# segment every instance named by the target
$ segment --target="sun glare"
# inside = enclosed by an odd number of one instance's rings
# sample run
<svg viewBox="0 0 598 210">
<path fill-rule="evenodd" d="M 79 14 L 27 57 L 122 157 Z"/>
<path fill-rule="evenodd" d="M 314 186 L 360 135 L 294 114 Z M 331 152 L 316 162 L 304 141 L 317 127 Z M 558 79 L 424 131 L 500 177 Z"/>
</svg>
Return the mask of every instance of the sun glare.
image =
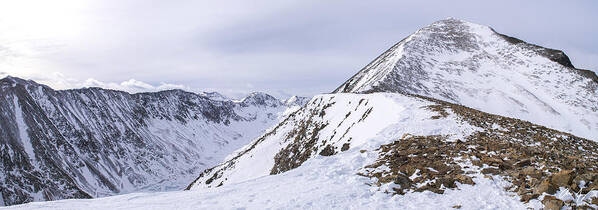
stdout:
<svg viewBox="0 0 598 210">
<path fill-rule="evenodd" d="M 87 6 L 90 3 L 86 1 L 72 0 L 44 1 L 23 0 L 15 0 L 11 1 L 0 1 L 0 41 L 7 42 L 18 42 L 31 39 L 69 39 L 74 38 L 79 34 L 84 19 Z"/>
</svg>

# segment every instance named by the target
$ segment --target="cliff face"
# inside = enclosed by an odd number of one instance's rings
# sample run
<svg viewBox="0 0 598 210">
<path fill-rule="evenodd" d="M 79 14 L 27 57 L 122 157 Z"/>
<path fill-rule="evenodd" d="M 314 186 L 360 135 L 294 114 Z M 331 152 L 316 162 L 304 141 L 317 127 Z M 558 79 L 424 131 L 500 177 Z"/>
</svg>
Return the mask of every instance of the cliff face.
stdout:
<svg viewBox="0 0 598 210">
<path fill-rule="evenodd" d="M 134 94 L 97 88 L 57 91 L 43 85 L 13 77 L 8 77 L 0 80 L 0 141 L 0 191 L 3 204 L 9 205 L 35 201 L 98 197 L 128 192 L 182 189 L 196 174 L 220 161 L 227 155 L 256 137 L 267 128 L 277 122 L 279 116 L 287 107 L 280 101 L 266 94 L 255 93 L 238 102 L 227 100 L 214 100 L 202 95 L 176 90 Z"/>
</svg>

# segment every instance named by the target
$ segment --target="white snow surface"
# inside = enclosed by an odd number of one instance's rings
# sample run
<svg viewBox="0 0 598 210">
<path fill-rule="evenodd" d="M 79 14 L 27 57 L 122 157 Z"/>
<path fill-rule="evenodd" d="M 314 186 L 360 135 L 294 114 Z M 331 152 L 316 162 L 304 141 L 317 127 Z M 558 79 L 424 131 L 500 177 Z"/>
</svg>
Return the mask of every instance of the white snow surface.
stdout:
<svg viewBox="0 0 598 210">
<path fill-rule="evenodd" d="M 409 193 L 403 196 L 391 196 L 365 184 L 370 179 L 355 175 L 355 171 L 367 163 L 374 160 L 377 155 L 370 153 L 361 154 L 356 149 L 334 156 L 313 158 L 300 167 L 283 174 L 262 177 L 233 185 L 210 189 L 189 191 L 153 193 L 136 193 L 88 200 L 82 199 L 45 202 L 37 202 L 9 207 L 5 209 L 57 209 L 63 210 L 90 209 L 138 209 L 142 210 L 155 209 L 272 209 L 448 209 L 456 205 L 461 205 L 463 209 L 527 209 L 525 205 L 520 202 L 518 197 L 503 190 L 505 183 L 484 178 L 475 178 L 477 185 L 459 185 L 457 190 L 448 190 L 442 195 L 429 192 L 415 193 Z"/>
<path fill-rule="evenodd" d="M 566 56 L 560 52 L 525 43 L 512 43 L 489 27 L 456 19 L 448 19 L 436 22 L 419 30 L 398 43 L 369 64 L 347 82 L 339 87 L 335 92 L 351 92 L 356 93 L 376 91 L 409 93 L 426 96 L 462 105 L 486 112 L 520 119 L 593 140 L 598 142 L 598 82 L 582 75 L 581 70 L 575 69 L 549 59 L 544 53 L 549 52 L 551 56 Z"/>
<path fill-rule="evenodd" d="M 15 116 L 20 138 L 22 144 L 28 156 L 32 161 L 36 161 L 35 155 L 31 141 L 27 132 L 28 127 L 24 121 L 21 107 L 19 104 L 18 99 L 17 97 L 13 97 Z"/>
<path fill-rule="evenodd" d="M 235 159 L 235 155 L 229 156 L 229 160 L 212 171 L 222 169 L 224 165 L 232 164 L 232 167 L 225 168 L 222 177 L 211 183 L 225 183 L 220 187 L 203 184 L 204 179 L 200 179 L 190 191 L 151 193 L 137 193 L 87 200 L 65 200 L 46 202 L 37 202 L 8 207 L 7 209 L 262 209 L 266 208 L 275 209 L 449 209 L 459 204 L 462 209 L 524 209 L 528 207 L 537 208 L 539 204 L 535 202 L 523 205 L 516 194 L 506 192 L 503 188 L 509 184 L 500 178 L 490 179 L 478 175 L 475 179 L 476 185 L 458 185 L 457 189 L 446 191 L 443 195 L 430 192 L 412 192 L 402 196 L 392 196 L 377 187 L 366 185 L 372 180 L 355 174 L 365 166 L 373 163 L 378 157 L 377 149 L 380 145 L 391 143 L 407 134 L 416 135 L 449 135 L 455 138 L 471 134 L 476 128 L 459 120 L 452 112 L 448 117 L 434 120 L 430 118 L 438 114 L 423 108 L 433 103 L 424 100 L 399 94 L 385 93 L 373 94 L 333 94 L 316 96 L 304 107 L 290 116 L 277 127 L 273 128 L 270 132 L 234 154 L 243 154 Z M 312 123 L 327 122 L 328 126 L 320 131 L 318 139 L 337 144 L 351 143 L 351 148 L 332 156 L 323 156 L 315 155 L 297 168 L 277 175 L 269 175 L 273 162 L 272 158 L 279 150 L 289 143 L 284 137 L 294 126 L 311 113 L 319 113 L 325 109 L 325 114 L 314 118 Z M 334 130 L 347 134 L 343 137 L 334 134 Z M 363 114 L 371 108 L 370 113 L 361 121 Z M 354 122 L 353 126 L 345 126 Z"/>
<path fill-rule="evenodd" d="M 293 141 L 288 135 L 295 132 L 296 126 L 304 124 L 306 119 L 312 119 L 310 126 L 324 124 L 329 124 L 320 130 L 317 139 L 321 149 L 311 154 L 316 155 L 322 148 L 325 141 L 339 149 L 344 144 L 349 142 L 351 148 L 358 147 L 362 149 L 373 150 L 385 143 L 389 143 L 406 135 L 449 135 L 450 139 L 461 138 L 470 134 L 479 129 L 454 118 L 446 118 L 431 120 L 430 117 L 437 114 L 422 108 L 433 103 L 401 94 L 385 93 L 376 93 L 372 94 L 329 94 L 316 96 L 305 106 L 260 138 L 229 156 L 225 162 L 206 174 L 193 185 L 193 189 L 208 188 L 223 184 L 233 184 L 268 175 L 273 167 L 274 163 L 274 156 L 283 148 Z M 216 173 L 220 173 L 220 177 L 212 180 L 210 184 L 203 184 Z M 320 114 L 322 110 L 326 113 L 322 117 L 312 116 L 314 112 Z M 309 127 L 306 132 L 312 132 Z"/>
</svg>

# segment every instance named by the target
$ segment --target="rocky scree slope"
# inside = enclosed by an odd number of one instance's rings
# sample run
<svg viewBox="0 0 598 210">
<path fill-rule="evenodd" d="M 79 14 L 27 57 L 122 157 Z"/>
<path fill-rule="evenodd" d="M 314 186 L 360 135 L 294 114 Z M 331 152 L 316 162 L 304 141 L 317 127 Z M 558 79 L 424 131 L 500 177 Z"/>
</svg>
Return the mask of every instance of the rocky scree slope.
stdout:
<svg viewBox="0 0 598 210">
<path fill-rule="evenodd" d="M 0 174 L 0 205 L 10 205 L 38 201 L 72 198 L 90 198 L 139 191 L 171 190 L 184 188 L 199 172 L 215 165 L 227 155 L 257 137 L 267 128 L 278 122 L 280 116 L 288 107 L 279 100 L 264 93 L 254 93 L 239 101 L 228 100 L 216 93 L 196 94 L 179 90 L 173 90 L 150 93 L 129 94 L 125 92 L 94 88 L 56 91 L 43 85 L 13 77 L 7 77 L 0 80 Z"/>
<path fill-rule="evenodd" d="M 598 77 L 592 71 L 577 69 L 572 65 L 568 57 L 561 51 L 538 46 L 498 33 L 489 27 L 455 19 L 446 19 L 434 23 L 417 31 L 393 46 L 336 89 L 333 93 L 350 92 L 355 93 L 386 92 L 407 93 L 430 97 L 466 106 L 486 112 L 525 120 L 593 140 L 598 140 Z"/>
</svg>

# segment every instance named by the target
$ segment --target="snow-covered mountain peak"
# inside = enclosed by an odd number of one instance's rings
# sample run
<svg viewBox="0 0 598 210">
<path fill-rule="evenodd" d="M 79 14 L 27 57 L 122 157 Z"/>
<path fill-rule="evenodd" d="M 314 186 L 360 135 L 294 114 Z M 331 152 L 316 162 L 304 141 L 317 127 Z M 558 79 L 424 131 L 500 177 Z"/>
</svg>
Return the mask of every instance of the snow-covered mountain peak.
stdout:
<svg viewBox="0 0 598 210">
<path fill-rule="evenodd" d="M 204 96 L 213 100 L 222 101 L 230 101 L 231 99 L 217 92 L 201 92 L 200 95 Z"/>
<path fill-rule="evenodd" d="M 241 104 L 248 105 L 256 105 L 260 106 L 277 107 L 283 105 L 281 101 L 272 96 L 262 92 L 254 92 L 240 100 Z"/>
<path fill-rule="evenodd" d="M 353 93 L 390 92 L 413 94 L 430 97 L 463 105 L 495 114 L 522 119 L 591 139 L 598 140 L 598 113 L 598 78 L 593 72 L 574 68 L 569 59 L 562 51 L 542 47 L 498 33 L 490 27 L 451 18 L 435 22 L 419 30 L 401 41 L 382 54 L 334 91 L 334 93 L 349 92 Z"/>
<path fill-rule="evenodd" d="M 290 107 L 293 106 L 302 106 L 306 104 L 310 99 L 311 98 L 299 96 L 294 95 L 286 100 L 284 102 L 285 105 Z"/>
<path fill-rule="evenodd" d="M 7 76 L 1 79 L 0 80 L 0 86 L 3 87 L 13 87 L 17 85 L 18 84 L 25 86 L 31 86 L 31 85 L 35 86 L 39 86 L 42 84 L 39 84 L 32 80 L 27 80 L 16 77 L 11 76 Z"/>
</svg>

